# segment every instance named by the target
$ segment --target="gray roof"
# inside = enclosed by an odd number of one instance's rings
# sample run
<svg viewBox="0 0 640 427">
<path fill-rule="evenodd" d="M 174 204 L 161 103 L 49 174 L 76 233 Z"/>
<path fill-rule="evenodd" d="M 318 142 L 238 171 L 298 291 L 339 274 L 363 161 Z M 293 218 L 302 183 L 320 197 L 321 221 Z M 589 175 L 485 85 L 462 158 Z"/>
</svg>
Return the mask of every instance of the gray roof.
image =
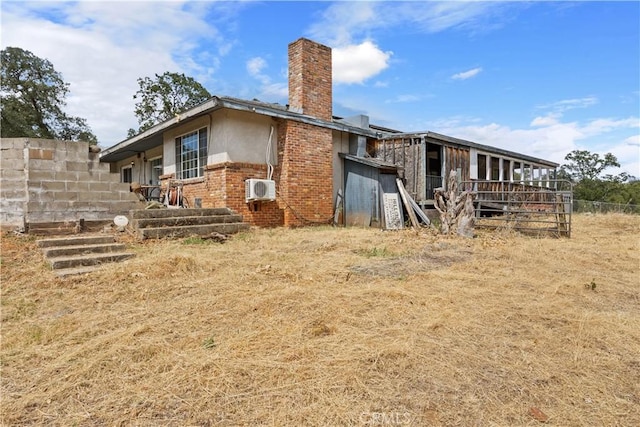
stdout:
<svg viewBox="0 0 640 427">
<path fill-rule="evenodd" d="M 339 131 L 343 131 L 372 138 L 376 137 L 376 131 L 355 126 L 340 120 L 336 121 L 328 121 L 291 111 L 287 107 L 280 104 L 272 104 L 255 100 L 251 101 L 228 97 L 221 97 L 215 96 L 201 104 L 151 128 L 135 136 L 120 142 L 101 151 L 101 161 L 110 162 L 122 160 L 135 154 L 163 144 L 163 132 L 176 127 L 186 120 L 204 116 L 219 109 L 226 108 L 241 111 L 251 112 L 277 118 L 287 119 L 319 126 Z"/>
<path fill-rule="evenodd" d="M 438 143 L 468 147 L 555 168 L 559 164 L 542 159 L 486 145 L 476 143 L 428 131 L 404 133 L 374 125 L 367 129 L 353 125 L 349 121 L 337 118 L 331 122 L 289 110 L 287 106 L 279 104 L 267 103 L 256 100 L 249 101 L 231 97 L 224 97 L 214 96 L 201 104 L 151 128 L 135 136 L 122 141 L 108 148 L 102 150 L 100 157 L 102 161 L 111 162 L 123 160 L 137 153 L 142 152 L 163 144 L 163 132 L 178 126 L 186 120 L 208 115 L 212 112 L 223 108 L 251 112 L 276 118 L 287 119 L 372 138 L 382 139 L 411 138 L 419 137 Z"/>
</svg>

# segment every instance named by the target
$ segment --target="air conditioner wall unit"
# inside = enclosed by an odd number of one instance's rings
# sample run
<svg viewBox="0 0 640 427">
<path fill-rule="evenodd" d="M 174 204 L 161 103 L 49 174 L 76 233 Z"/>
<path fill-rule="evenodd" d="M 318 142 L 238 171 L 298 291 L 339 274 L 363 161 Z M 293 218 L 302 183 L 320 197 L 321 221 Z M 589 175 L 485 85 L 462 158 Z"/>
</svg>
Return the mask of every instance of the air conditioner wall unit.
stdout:
<svg viewBox="0 0 640 427">
<path fill-rule="evenodd" d="M 272 201 L 276 199 L 275 181 L 262 179 L 247 179 L 245 182 L 245 198 L 247 202 L 252 201 Z"/>
</svg>

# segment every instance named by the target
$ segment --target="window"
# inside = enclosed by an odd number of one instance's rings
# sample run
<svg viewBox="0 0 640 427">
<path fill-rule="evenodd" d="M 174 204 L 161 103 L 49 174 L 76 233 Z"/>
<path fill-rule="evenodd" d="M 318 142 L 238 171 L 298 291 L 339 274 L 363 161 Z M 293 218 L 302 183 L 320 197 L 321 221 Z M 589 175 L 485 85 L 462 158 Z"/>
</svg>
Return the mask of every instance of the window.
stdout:
<svg viewBox="0 0 640 427">
<path fill-rule="evenodd" d="M 179 179 L 185 179 L 199 177 L 204 175 L 204 167 L 206 163 L 207 151 L 207 129 L 203 128 L 197 131 L 176 138 L 176 177 Z"/>
<path fill-rule="evenodd" d="M 121 169 L 121 181 L 124 183 L 131 183 L 132 181 L 132 170 L 133 170 L 131 166 L 126 166 Z"/>
<path fill-rule="evenodd" d="M 160 185 L 160 177 L 163 173 L 163 164 L 162 157 L 158 157 L 150 160 L 150 166 L 151 170 L 150 183 L 152 185 Z"/>
<path fill-rule="evenodd" d="M 491 157 L 491 180 L 500 180 L 500 159 L 495 157 Z"/>
<path fill-rule="evenodd" d="M 483 154 L 478 154 L 477 158 L 478 160 L 478 179 L 483 180 L 487 179 L 487 156 Z"/>
</svg>

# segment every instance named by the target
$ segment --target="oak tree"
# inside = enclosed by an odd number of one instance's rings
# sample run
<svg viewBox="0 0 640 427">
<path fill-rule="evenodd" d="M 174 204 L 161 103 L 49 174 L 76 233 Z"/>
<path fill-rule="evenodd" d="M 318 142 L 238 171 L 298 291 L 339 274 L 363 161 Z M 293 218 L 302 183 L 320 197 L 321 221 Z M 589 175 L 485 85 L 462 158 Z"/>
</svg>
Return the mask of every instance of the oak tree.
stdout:
<svg viewBox="0 0 640 427">
<path fill-rule="evenodd" d="M 181 73 L 166 72 L 161 75 L 155 74 L 154 78 L 147 77 L 138 79 L 139 89 L 133 97 L 138 101 L 135 106 L 135 114 L 138 120 L 139 126 L 138 130 L 129 129 L 129 137 L 146 130 L 157 124 L 172 118 L 176 115 L 197 105 L 209 99 L 212 95 L 201 84 L 191 77 L 188 77 Z"/>
<path fill-rule="evenodd" d="M 69 84 L 64 81 L 61 74 L 55 70 L 52 63 L 35 55 L 31 52 L 17 47 L 8 47 L 0 52 L 0 93 L 1 137 L 30 137 L 63 140 L 81 140 L 97 145 L 97 139 L 83 118 L 71 116 L 62 110 L 66 105 L 65 99 L 69 91 Z"/>
</svg>

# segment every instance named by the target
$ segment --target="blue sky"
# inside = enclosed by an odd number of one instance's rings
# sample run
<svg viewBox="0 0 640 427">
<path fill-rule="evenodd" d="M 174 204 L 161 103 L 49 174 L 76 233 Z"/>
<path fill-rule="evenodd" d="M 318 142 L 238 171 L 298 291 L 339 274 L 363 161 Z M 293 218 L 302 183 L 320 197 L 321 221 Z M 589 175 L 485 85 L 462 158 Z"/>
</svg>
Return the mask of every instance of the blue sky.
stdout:
<svg viewBox="0 0 640 427">
<path fill-rule="evenodd" d="M 477 2 L 450 1 L 370 2 L 180 2 L 174 1 L 32 2 L 2 1 L 1 6 L 1 45 L 20 47 L 50 60 L 70 86 L 68 113 L 86 118 L 103 147 L 122 141 L 130 127 L 137 127 L 132 96 L 138 88 L 136 79 L 167 71 L 182 72 L 200 81 L 212 94 L 287 104 L 287 45 L 302 36 L 331 46 L 334 59 L 334 115 L 368 114 L 373 123 L 405 131 L 434 131 L 563 163 L 564 156 L 575 148 L 616 155 L 623 167 L 609 173 L 627 172 L 640 177 L 640 2 Z"/>
</svg>

